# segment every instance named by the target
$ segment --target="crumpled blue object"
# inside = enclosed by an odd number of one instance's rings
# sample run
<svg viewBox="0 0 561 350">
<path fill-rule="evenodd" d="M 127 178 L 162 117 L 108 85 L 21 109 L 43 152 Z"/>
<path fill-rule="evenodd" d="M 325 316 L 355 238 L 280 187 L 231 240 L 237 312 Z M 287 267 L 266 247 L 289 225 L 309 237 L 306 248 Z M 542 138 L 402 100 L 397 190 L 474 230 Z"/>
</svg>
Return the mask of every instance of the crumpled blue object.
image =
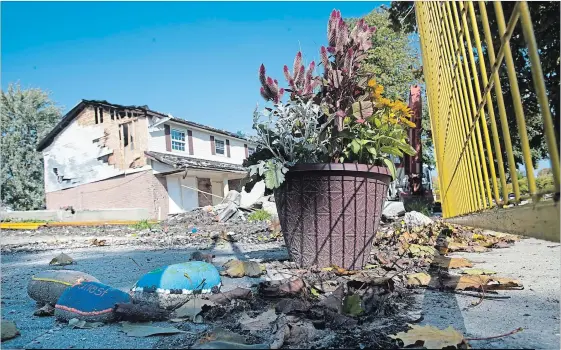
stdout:
<svg viewBox="0 0 561 350">
<path fill-rule="evenodd" d="M 158 292 L 169 290 L 186 293 L 191 293 L 195 291 L 200 291 L 203 293 L 210 293 L 214 287 L 219 288 L 221 283 L 220 274 L 214 265 L 201 261 L 191 261 L 188 262 L 170 265 L 150 271 L 140 278 L 133 288 L 133 291 L 141 288 L 145 291 L 153 289 Z"/>
<path fill-rule="evenodd" d="M 56 307 L 69 310 L 70 309 L 78 310 L 78 312 L 91 313 L 106 311 L 113 308 L 118 303 L 131 303 L 131 297 L 126 293 L 120 290 L 98 282 L 83 282 L 66 289 L 58 300 Z"/>
</svg>

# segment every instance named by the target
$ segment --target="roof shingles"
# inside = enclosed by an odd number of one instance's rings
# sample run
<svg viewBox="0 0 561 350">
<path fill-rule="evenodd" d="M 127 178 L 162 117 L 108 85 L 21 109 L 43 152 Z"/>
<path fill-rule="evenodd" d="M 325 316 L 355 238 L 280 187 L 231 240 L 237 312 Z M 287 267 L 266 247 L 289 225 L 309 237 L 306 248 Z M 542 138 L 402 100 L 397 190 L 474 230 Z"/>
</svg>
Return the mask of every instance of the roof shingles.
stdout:
<svg viewBox="0 0 561 350">
<path fill-rule="evenodd" d="M 189 156 L 185 156 L 149 151 L 144 152 L 146 156 L 157 161 L 171 166 L 178 169 L 183 169 L 188 168 L 206 170 L 215 170 L 233 172 L 245 172 L 248 170 L 241 165 L 202 159 Z"/>
</svg>

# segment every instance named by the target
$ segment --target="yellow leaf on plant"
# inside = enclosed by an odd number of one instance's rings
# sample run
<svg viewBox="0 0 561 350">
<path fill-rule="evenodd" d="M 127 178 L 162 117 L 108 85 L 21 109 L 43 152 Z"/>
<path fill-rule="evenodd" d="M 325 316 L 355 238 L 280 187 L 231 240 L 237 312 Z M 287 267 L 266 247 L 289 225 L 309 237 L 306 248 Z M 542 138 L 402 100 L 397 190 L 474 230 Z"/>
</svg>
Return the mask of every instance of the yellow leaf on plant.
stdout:
<svg viewBox="0 0 561 350">
<path fill-rule="evenodd" d="M 400 332 L 394 335 L 390 335 L 391 338 L 396 339 L 400 339 L 403 343 L 405 347 L 419 343 L 422 343 L 422 346 L 429 349 L 440 349 L 448 347 L 452 347 L 457 348 L 459 344 L 466 343 L 463 335 L 450 326 L 443 330 L 429 325 L 421 326 L 408 324 L 412 329 L 405 332 Z"/>
</svg>

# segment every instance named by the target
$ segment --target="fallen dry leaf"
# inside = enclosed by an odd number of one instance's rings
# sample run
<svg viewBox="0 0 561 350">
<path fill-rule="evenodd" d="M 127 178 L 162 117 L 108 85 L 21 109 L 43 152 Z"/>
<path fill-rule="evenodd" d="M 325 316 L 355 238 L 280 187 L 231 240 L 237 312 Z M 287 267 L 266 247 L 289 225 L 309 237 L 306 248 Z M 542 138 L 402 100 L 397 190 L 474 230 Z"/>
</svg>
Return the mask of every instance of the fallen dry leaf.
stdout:
<svg viewBox="0 0 561 350">
<path fill-rule="evenodd" d="M 200 314 L 206 308 L 210 308 L 216 304 L 211 301 L 198 298 L 193 298 L 177 309 L 175 310 L 174 314 L 174 318 L 186 318 L 191 321 L 195 320 L 196 316 Z"/>
<path fill-rule="evenodd" d="M 13 321 L 7 320 L 2 320 L 0 325 L 1 331 L 1 341 L 9 340 L 10 339 L 14 338 L 20 334 L 19 330 L 17 329 L 16 325 Z"/>
<path fill-rule="evenodd" d="M 53 316 L 54 314 L 55 309 L 52 305 L 48 304 L 45 304 L 44 306 L 36 310 L 33 315 L 36 316 L 40 317 L 44 317 Z"/>
<path fill-rule="evenodd" d="M 426 273 L 420 272 L 422 273 L 418 273 L 410 274 L 407 277 L 407 285 L 410 286 L 428 286 L 431 280 L 431 276 Z"/>
<path fill-rule="evenodd" d="M 76 319 L 78 318 L 73 318 L 68 321 L 68 323 L 69 327 L 73 329 L 76 328 L 85 329 L 89 329 L 99 327 L 105 325 L 101 322 L 85 322 L 87 321 Z"/>
<path fill-rule="evenodd" d="M 220 273 L 223 275 L 227 275 L 230 277 L 242 277 L 246 276 L 251 277 L 257 277 L 261 275 L 263 271 L 260 266 L 257 262 L 249 261 L 242 261 L 234 259 L 229 261 L 222 266 L 226 269 Z"/>
<path fill-rule="evenodd" d="M 260 283 L 259 288 L 259 292 L 265 296 L 272 297 L 281 297 L 298 294 L 304 287 L 305 285 L 302 279 L 298 278 L 293 280 L 271 281 L 265 281 Z"/>
<path fill-rule="evenodd" d="M 465 342 L 463 335 L 450 326 L 443 330 L 437 328 L 429 325 L 422 326 L 410 324 L 409 325 L 412 329 L 405 332 L 400 332 L 394 335 L 389 335 L 393 339 L 398 339 L 402 341 L 405 347 L 417 344 L 429 349 L 440 349 L 448 347 L 452 347 L 456 348 Z"/>
<path fill-rule="evenodd" d="M 173 327 L 159 327 L 151 326 L 151 323 L 139 323 L 135 324 L 127 322 L 122 322 L 122 328 L 121 330 L 131 337 L 146 337 L 154 335 L 168 334 L 187 333 L 185 332 Z"/>
<path fill-rule="evenodd" d="M 96 238 L 92 240 L 91 244 L 95 246 L 105 246 L 106 244 L 106 240 L 99 240 Z"/>
<path fill-rule="evenodd" d="M 63 253 L 61 253 L 50 261 L 49 265 L 60 266 L 70 265 L 75 263 L 73 259 L 69 256 Z"/>
<path fill-rule="evenodd" d="M 446 276 L 442 282 L 443 287 L 456 290 L 486 290 L 484 291 L 493 290 L 501 290 L 514 289 L 523 287 L 520 281 L 508 278 L 498 277 L 483 275 L 463 275 L 461 276 Z"/>
<path fill-rule="evenodd" d="M 474 265 L 466 259 L 464 258 L 458 258 L 452 257 L 452 258 L 440 256 L 434 258 L 434 259 L 431 263 L 431 265 L 441 267 L 439 268 L 452 269 L 467 267 L 471 267 Z"/>
<path fill-rule="evenodd" d="M 462 270 L 461 274 L 476 275 L 492 275 L 497 273 L 491 270 L 474 268 L 475 269 L 466 269 Z"/>
<path fill-rule="evenodd" d="M 337 266 L 338 265 L 333 265 L 333 270 L 337 276 L 346 276 L 355 274 L 359 272 L 359 271 L 352 270 L 348 270 Z"/>
<path fill-rule="evenodd" d="M 411 255 L 415 257 L 419 257 L 434 256 L 439 254 L 437 250 L 434 247 L 430 246 L 426 246 L 414 244 L 410 244 L 412 245 L 409 245 L 408 250 Z"/>
</svg>

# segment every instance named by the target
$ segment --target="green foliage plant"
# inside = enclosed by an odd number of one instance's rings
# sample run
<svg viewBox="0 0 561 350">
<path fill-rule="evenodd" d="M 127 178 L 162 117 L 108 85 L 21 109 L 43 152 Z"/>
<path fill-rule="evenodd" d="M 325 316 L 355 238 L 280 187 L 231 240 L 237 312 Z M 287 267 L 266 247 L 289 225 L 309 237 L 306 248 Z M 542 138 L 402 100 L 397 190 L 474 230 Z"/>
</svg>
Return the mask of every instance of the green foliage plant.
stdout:
<svg viewBox="0 0 561 350">
<path fill-rule="evenodd" d="M 389 99 L 383 96 L 384 87 L 361 68 L 371 46 L 375 28 L 368 25 L 361 18 L 350 31 L 338 10 L 333 10 L 328 22 L 328 46 L 320 49 L 321 64 L 323 68 L 322 75 L 315 75 L 315 62 L 311 62 L 306 70 L 302 62 L 302 54 L 298 51 L 291 71 L 286 65 L 283 70 L 289 88 L 280 88 L 277 80 L 267 76 L 264 65 L 259 68 L 262 98 L 273 103 L 273 107 L 254 112 L 254 128 L 257 132 L 256 140 L 260 146 L 256 153 L 264 152 L 270 156 L 255 155 L 256 163 L 248 162 L 251 176 L 264 177 L 266 187 L 272 189 L 281 186 L 291 166 L 304 163 L 356 163 L 388 167 L 395 179 L 394 157 L 401 157 L 405 154 L 414 155 L 416 151 L 407 143 L 407 128 L 415 126 L 410 120 L 412 113 L 403 101 Z M 287 102 L 281 101 L 286 91 L 290 94 Z"/>
<path fill-rule="evenodd" d="M 255 221 L 266 221 L 271 219 L 271 214 L 265 210 L 263 209 L 259 209 L 255 211 L 248 216 L 248 221 L 252 222 Z"/>
</svg>

